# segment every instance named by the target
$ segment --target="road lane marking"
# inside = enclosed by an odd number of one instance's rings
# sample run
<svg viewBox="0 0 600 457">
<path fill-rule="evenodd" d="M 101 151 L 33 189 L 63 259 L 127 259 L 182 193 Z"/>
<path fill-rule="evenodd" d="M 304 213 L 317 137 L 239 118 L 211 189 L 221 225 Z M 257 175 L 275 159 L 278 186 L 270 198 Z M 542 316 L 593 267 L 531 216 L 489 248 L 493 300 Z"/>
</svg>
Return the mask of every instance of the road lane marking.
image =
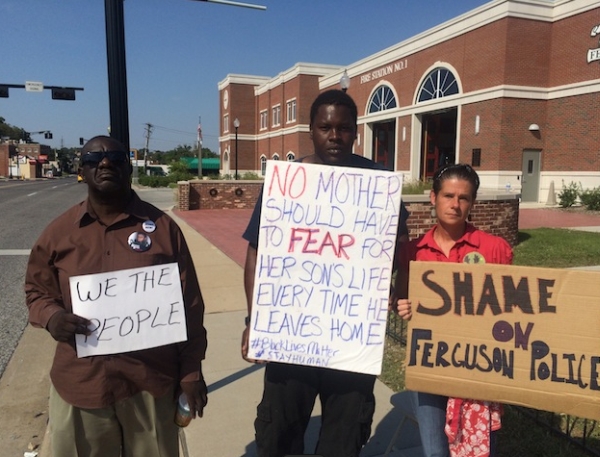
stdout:
<svg viewBox="0 0 600 457">
<path fill-rule="evenodd" d="M 0 256 L 28 256 L 30 255 L 31 251 L 30 249 L 0 249 Z"/>
</svg>

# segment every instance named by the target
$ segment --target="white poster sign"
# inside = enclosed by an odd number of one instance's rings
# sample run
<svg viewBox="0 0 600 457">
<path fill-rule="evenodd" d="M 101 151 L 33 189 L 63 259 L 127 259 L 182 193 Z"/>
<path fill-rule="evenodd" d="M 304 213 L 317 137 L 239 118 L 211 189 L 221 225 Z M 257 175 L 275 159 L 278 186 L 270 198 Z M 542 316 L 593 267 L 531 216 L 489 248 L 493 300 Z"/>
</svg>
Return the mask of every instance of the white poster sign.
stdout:
<svg viewBox="0 0 600 457">
<path fill-rule="evenodd" d="M 167 264 L 71 277 L 70 286 L 73 312 L 92 321 L 90 336 L 76 334 L 76 346 L 78 357 L 97 355 L 115 354 L 161 346 L 187 340 L 186 319 L 178 263 Z"/>
<path fill-rule="evenodd" d="M 319 165 L 294 162 L 268 161 L 264 186 L 250 332 L 249 357 L 261 360 L 330 368 L 372 374 L 380 374 L 386 326 L 389 294 L 402 191 L 402 174 L 388 171 Z"/>
</svg>

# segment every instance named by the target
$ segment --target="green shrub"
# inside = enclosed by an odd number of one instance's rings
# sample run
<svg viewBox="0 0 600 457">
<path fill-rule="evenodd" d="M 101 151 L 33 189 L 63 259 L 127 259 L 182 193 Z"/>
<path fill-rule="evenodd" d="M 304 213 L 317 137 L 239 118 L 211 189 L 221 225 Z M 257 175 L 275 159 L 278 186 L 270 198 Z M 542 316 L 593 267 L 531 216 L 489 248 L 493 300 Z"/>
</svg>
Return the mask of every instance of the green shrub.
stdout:
<svg viewBox="0 0 600 457">
<path fill-rule="evenodd" d="M 168 187 L 171 182 L 177 182 L 172 180 L 171 176 L 155 176 L 141 175 L 138 179 L 139 184 L 145 186 L 154 188 L 161 187 Z"/>
<path fill-rule="evenodd" d="M 570 182 L 568 186 L 563 185 L 562 190 L 558 193 L 559 204 L 561 207 L 566 208 L 573 206 L 575 204 L 580 193 L 581 185 L 574 182 Z"/>
<path fill-rule="evenodd" d="M 422 195 L 427 191 L 431 190 L 431 182 L 427 181 L 413 180 L 415 181 L 407 181 L 403 183 L 402 194 L 405 195 Z"/>
<path fill-rule="evenodd" d="M 264 179 L 256 173 L 254 172 L 247 172 L 243 174 L 242 174 L 240 178 L 240 179 L 245 180 L 259 180 Z"/>
<path fill-rule="evenodd" d="M 188 181 L 193 179 L 196 177 L 191 173 L 190 173 L 186 163 L 174 161 L 169 166 L 169 173 L 168 177 L 170 182 L 184 181 Z"/>
<path fill-rule="evenodd" d="M 597 187 L 593 189 L 587 189 L 581 192 L 580 192 L 579 196 L 581 203 L 585 206 L 587 210 L 594 211 L 600 211 L 600 187 Z"/>
</svg>

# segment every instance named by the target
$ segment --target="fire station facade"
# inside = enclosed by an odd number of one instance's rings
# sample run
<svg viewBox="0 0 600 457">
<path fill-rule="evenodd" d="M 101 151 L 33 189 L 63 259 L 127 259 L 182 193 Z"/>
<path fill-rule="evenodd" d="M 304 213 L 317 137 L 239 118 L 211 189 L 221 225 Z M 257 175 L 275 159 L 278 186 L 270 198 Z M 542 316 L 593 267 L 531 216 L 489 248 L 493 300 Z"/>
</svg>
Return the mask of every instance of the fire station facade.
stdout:
<svg viewBox="0 0 600 457">
<path fill-rule="evenodd" d="M 358 105 L 358 133 L 353 152 L 380 162 L 389 169 L 403 172 L 405 180 L 427 180 L 441 164 L 457 162 L 469 163 L 479 172 L 483 189 L 519 191 L 523 201 L 544 202 L 551 200 L 563 186 L 575 182 L 586 188 L 600 187 L 600 8 L 596 0 L 495 0 L 443 24 L 345 67 L 300 63 L 272 78 L 231 74 L 219 83 L 221 127 L 220 136 L 221 172 L 225 174 L 264 173 L 266 160 L 292 160 L 313 153 L 309 132 L 309 112 L 311 103 L 321 91 L 339 87 L 345 73 L 349 78 L 348 92 Z"/>
</svg>

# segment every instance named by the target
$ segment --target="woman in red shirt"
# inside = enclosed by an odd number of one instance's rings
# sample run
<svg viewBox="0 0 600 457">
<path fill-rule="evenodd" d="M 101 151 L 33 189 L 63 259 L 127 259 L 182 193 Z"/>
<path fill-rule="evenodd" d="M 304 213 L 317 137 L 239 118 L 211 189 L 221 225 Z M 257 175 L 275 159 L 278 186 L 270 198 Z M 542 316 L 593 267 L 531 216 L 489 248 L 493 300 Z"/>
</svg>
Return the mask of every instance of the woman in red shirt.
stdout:
<svg viewBox="0 0 600 457">
<path fill-rule="evenodd" d="M 398 254 L 398 274 L 396 282 L 397 297 L 407 297 L 409 260 L 452 262 L 512 264 L 513 255 L 510 246 L 504 239 L 486 233 L 477 229 L 466 221 L 474 204 L 479 186 L 478 174 L 467 164 L 450 164 L 438 170 L 434 176 L 430 199 L 437 216 L 438 223 L 424 235 L 406 244 Z M 426 457 L 494 457 L 496 453 L 496 432 L 500 427 L 501 405 L 493 402 L 453 398 L 419 392 L 415 392 L 416 410 L 423 449 Z M 404 320 L 412 317 L 411 301 L 400 298 L 397 302 L 397 312 Z"/>
</svg>

